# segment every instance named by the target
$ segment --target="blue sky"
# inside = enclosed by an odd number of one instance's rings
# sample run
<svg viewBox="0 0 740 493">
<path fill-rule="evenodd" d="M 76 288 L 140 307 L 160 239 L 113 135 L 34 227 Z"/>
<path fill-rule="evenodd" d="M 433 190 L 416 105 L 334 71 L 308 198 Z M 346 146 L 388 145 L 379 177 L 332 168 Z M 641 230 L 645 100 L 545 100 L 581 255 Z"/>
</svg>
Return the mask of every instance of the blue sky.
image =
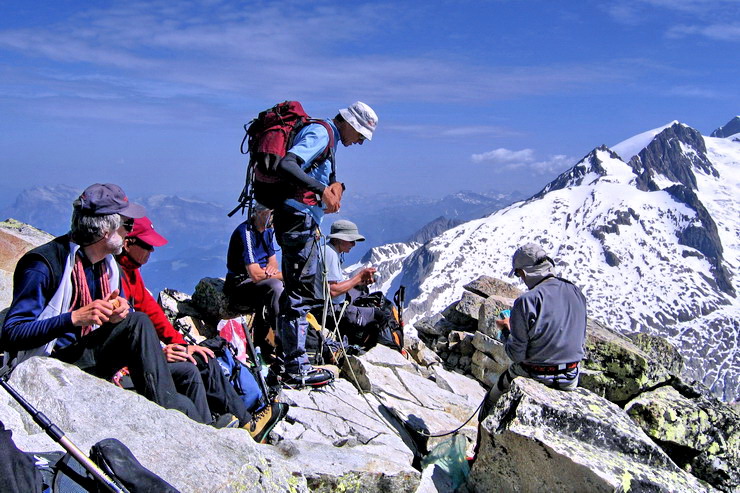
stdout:
<svg viewBox="0 0 740 493">
<path fill-rule="evenodd" d="M 22 188 L 61 183 L 82 187 L 99 180 L 120 183 L 131 196 L 155 193 L 194 194 L 233 203 L 243 184 L 245 159 L 238 152 L 243 125 L 261 110 L 284 99 L 299 99 L 313 116 L 332 118 L 340 107 L 359 99 L 371 105 L 379 115 L 379 127 L 372 142 L 337 151 L 339 178 L 355 191 L 442 195 L 460 190 L 516 190 L 534 192 L 600 144 L 613 145 L 633 135 L 677 119 L 707 134 L 740 113 L 740 4 L 739 0 L 510 1 L 278 2 L 197 1 L 95 2 L 61 1 L 0 1 L 0 164 L 4 179 L 0 188 L 5 204 Z"/>
</svg>

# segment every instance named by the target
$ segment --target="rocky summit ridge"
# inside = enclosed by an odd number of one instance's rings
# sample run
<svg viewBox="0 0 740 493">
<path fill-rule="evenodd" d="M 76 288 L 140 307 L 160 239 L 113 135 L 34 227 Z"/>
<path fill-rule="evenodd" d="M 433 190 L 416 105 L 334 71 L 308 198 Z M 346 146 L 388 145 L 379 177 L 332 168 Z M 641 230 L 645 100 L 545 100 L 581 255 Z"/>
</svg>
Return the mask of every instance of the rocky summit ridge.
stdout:
<svg viewBox="0 0 740 493">
<path fill-rule="evenodd" d="M 505 277 L 510 268 L 510 258 L 515 249 L 526 242 L 539 242 L 555 260 L 560 274 L 583 288 L 589 304 L 589 314 L 623 334 L 638 332 L 667 337 L 685 357 L 687 377 L 702 381 L 715 395 L 728 402 L 736 401 L 740 392 L 740 301 L 740 140 L 737 133 L 727 137 L 707 137 L 685 124 L 675 122 L 641 134 L 612 147 L 599 146 L 529 199 L 513 204 L 490 215 L 450 229 L 424 243 L 385 245 L 368 254 L 355 268 L 370 264 L 371 257 L 391 292 L 400 284 L 407 286 L 408 314 L 411 323 L 442 310 L 463 295 L 463 286 L 482 274 Z M 392 252 L 386 261 L 382 252 Z M 406 250 L 405 258 L 395 254 Z"/>
<path fill-rule="evenodd" d="M 16 367 L 9 382 L 28 400 L 51 419 L 84 451 L 103 438 L 116 437 L 129 447 L 141 463 L 184 492 L 288 491 L 361 492 L 616 491 L 736 491 L 740 486 L 740 412 L 715 398 L 701 385 L 681 378 L 682 356 L 664 339 L 643 334 L 626 337 L 590 320 L 581 389 L 568 393 L 555 391 L 527 379 L 516 379 L 511 390 L 478 427 L 477 408 L 490 384 L 508 364 L 502 345 L 492 337 L 498 310 L 509 307 L 519 290 L 500 280 L 483 276 L 465 286 L 464 295 L 441 313 L 417 322 L 419 338 L 408 332 L 406 357 L 381 345 L 362 355 L 346 357 L 336 383 L 320 390 L 284 390 L 281 399 L 291 405 L 287 418 L 271 432 L 271 445 L 256 445 L 243 429 L 216 429 L 193 422 L 180 412 L 163 409 L 131 391 L 124 390 L 52 358 L 33 357 Z M 222 294 L 223 278 L 203 278 L 192 295 L 165 289 L 157 299 L 175 326 L 197 337 L 212 336 L 217 320 L 236 316 Z M 0 392 L 0 417 L 22 451 L 59 450 L 7 393 Z M 450 443 L 447 433 L 453 430 L 468 454 L 481 432 L 479 456 L 469 473 L 463 456 L 453 455 L 443 462 L 426 460 Z"/>
</svg>

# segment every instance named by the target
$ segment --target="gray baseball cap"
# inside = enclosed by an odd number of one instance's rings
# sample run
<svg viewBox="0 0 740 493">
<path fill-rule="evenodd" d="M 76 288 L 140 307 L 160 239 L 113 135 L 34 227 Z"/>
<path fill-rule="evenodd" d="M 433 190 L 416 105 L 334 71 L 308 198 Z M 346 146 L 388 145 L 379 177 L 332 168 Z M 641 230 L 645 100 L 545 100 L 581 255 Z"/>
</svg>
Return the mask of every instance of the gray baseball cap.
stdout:
<svg viewBox="0 0 740 493">
<path fill-rule="evenodd" d="M 360 234 L 356 225 L 356 224 L 348 220 L 337 220 L 332 224 L 330 233 L 327 237 L 331 239 L 339 239 L 347 241 L 364 241 L 365 237 Z"/>
<path fill-rule="evenodd" d="M 86 188 L 79 198 L 79 207 L 81 212 L 86 215 L 93 215 L 97 216 L 104 215 L 117 214 L 136 219 L 146 216 L 145 208 L 141 205 L 130 202 L 124 191 L 117 185 L 108 183 L 104 184 L 96 183 Z"/>
<path fill-rule="evenodd" d="M 540 245 L 533 243 L 527 243 L 517 249 L 512 257 L 512 269 L 509 274 L 509 277 L 513 277 L 516 269 L 528 270 L 537 265 L 542 263 L 543 260 L 549 260 L 554 266 L 554 262 L 550 259 L 544 249 Z"/>
</svg>

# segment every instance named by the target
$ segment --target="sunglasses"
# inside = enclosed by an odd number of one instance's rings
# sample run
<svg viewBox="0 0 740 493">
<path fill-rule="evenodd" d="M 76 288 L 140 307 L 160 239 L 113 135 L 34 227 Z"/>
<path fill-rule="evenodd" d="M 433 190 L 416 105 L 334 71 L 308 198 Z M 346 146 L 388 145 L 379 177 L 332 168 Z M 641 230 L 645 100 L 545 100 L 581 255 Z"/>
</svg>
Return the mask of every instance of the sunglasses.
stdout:
<svg viewBox="0 0 740 493">
<path fill-rule="evenodd" d="M 154 250 L 153 246 L 137 238 L 133 238 L 131 242 L 132 245 L 136 245 L 145 250 L 150 251 Z"/>
<path fill-rule="evenodd" d="M 359 138 L 358 142 L 362 143 L 366 140 L 367 140 L 365 136 L 364 136 L 358 132 Z"/>
<path fill-rule="evenodd" d="M 121 226 L 129 233 L 133 230 L 134 226 L 134 219 L 132 218 L 128 218 L 123 221 Z"/>
</svg>

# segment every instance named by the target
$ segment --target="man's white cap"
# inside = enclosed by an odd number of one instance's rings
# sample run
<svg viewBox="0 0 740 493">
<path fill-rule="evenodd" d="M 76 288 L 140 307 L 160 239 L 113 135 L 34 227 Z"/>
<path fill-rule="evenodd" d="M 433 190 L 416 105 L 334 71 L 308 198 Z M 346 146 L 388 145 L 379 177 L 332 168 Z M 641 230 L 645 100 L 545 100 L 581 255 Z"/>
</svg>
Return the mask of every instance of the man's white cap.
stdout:
<svg viewBox="0 0 740 493">
<path fill-rule="evenodd" d="M 376 113 L 369 106 L 362 102 L 358 101 L 347 108 L 340 109 L 339 112 L 344 119 L 358 132 L 367 140 L 371 140 L 374 131 L 377 125 L 378 119 Z"/>
</svg>

